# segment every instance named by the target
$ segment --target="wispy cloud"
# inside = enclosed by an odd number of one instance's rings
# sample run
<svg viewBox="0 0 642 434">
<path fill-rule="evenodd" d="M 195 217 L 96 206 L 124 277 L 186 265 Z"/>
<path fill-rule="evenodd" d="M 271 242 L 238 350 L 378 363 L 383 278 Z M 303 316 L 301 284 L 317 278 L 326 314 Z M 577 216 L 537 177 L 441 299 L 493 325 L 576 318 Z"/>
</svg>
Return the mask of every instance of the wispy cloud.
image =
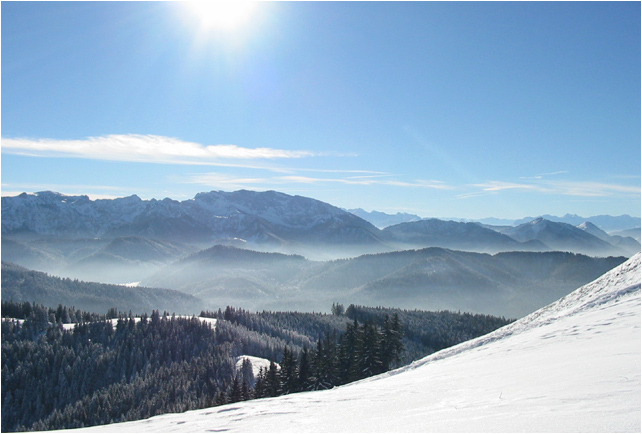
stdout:
<svg viewBox="0 0 642 434">
<path fill-rule="evenodd" d="M 618 195 L 634 195 L 639 197 L 641 193 L 640 185 L 636 186 L 587 181 L 555 181 L 542 184 L 547 188 L 564 195 L 574 196 L 597 197 L 602 197 Z"/>
<path fill-rule="evenodd" d="M 457 198 L 465 198 L 474 197 L 490 193 L 496 193 L 507 190 L 553 194 L 571 196 L 594 197 L 607 197 L 627 195 L 634 195 L 639 197 L 641 190 L 639 186 L 626 185 L 591 181 L 576 181 L 558 180 L 552 181 L 539 179 L 530 183 L 518 183 L 499 181 L 491 181 L 484 183 L 471 185 L 482 190 L 480 191 L 458 195 Z"/>
<path fill-rule="evenodd" d="M 217 173 L 205 173 L 190 176 L 188 180 L 183 182 L 190 184 L 197 184 L 215 188 L 235 190 L 238 189 L 254 189 L 259 190 L 264 189 L 268 186 L 275 185 L 272 178 L 250 177 L 240 177 Z"/>
<path fill-rule="evenodd" d="M 504 190 L 538 190 L 539 192 L 539 187 L 533 184 L 520 183 L 516 183 L 500 181 L 489 181 L 489 182 L 478 184 L 473 184 L 474 187 L 480 188 L 484 191 L 489 192 L 496 192 Z"/>
<path fill-rule="evenodd" d="M 269 186 L 300 184 L 329 184 L 360 185 L 364 186 L 377 185 L 445 190 L 454 188 L 441 181 L 418 180 L 411 182 L 400 181 L 396 179 L 389 179 L 395 175 L 387 174 L 381 174 L 335 177 L 315 177 L 300 175 L 294 175 L 267 177 L 258 178 L 256 177 L 240 177 L 227 175 L 219 173 L 207 173 L 192 175 L 188 182 L 198 184 L 206 185 L 211 187 L 230 188 L 247 188 L 255 186 L 262 188 Z M 363 172 L 361 171 L 346 171 L 346 173 Z"/>
<path fill-rule="evenodd" d="M 520 177 L 520 179 L 541 179 L 545 177 L 553 176 L 568 173 L 568 171 L 557 171 L 555 172 L 551 172 L 539 174 L 529 177 Z"/>
<path fill-rule="evenodd" d="M 81 140 L 32 139 L 16 138 L 2 138 L 2 152 L 14 154 L 47 157 L 69 157 L 104 160 L 172 164 L 207 165 L 237 166 L 246 167 L 242 164 L 229 163 L 235 160 L 266 160 L 299 158 L 315 156 L 314 152 L 303 150 L 290 150 L 267 148 L 248 148 L 230 144 L 208 145 L 184 141 L 176 138 L 152 135 L 125 134 L 127 135 L 110 135 L 99 137 L 91 137 Z"/>
</svg>

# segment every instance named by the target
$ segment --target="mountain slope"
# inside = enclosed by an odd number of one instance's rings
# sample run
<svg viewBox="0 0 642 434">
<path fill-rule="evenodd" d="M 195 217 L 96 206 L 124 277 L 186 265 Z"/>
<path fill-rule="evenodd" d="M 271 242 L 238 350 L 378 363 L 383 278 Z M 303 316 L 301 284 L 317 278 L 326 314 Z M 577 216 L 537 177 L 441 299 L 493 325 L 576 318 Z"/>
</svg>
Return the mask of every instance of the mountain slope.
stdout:
<svg viewBox="0 0 642 434">
<path fill-rule="evenodd" d="M 60 304 L 83 310 L 100 313 L 106 313 L 110 308 L 114 307 L 123 312 L 131 311 L 135 313 L 150 312 L 154 309 L 176 313 L 192 314 L 200 312 L 204 306 L 202 301 L 193 296 L 173 290 L 156 288 L 130 287 L 58 278 L 41 272 L 33 271 L 2 261 L 2 280 L 1 291 L 2 299 L 6 301 L 25 302 L 33 302 L 49 307 L 56 307 Z"/>
<path fill-rule="evenodd" d="M 142 421 L 88 428 L 83 432 L 370 432 L 640 432 L 640 257 L 639 253 L 629 261 L 554 303 L 512 324 L 487 335 L 434 354 L 405 368 L 331 390 L 303 393 L 233 404 L 178 414 L 169 414 Z"/>
<path fill-rule="evenodd" d="M 566 223 L 554 222 L 540 217 L 531 221 L 512 228 L 502 229 L 502 233 L 520 242 L 534 241 L 540 241 L 554 250 L 569 251 L 592 255 L 606 256 L 611 255 L 620 255 L 624 253 L 623 251 L 605 241 L 602 240 L 588 232 Z"/>
<path fill-rule="evenodd" d="M 404 248 L 442 247 L 451 249 L 492 253 L 515 250 L 549 250 L 543 243 L 527 240 L 517 240 L 498 232 L 484 227 L 476 223 L 455 222 L 436 219 L 426 219 L 421 221 L 402 223 L 385 228 L 382 232 L 382 237 L 390 243 L 398 247 Z"/>
<path fill-rule="evenodd" d="M 216 246 L 165 267 L 141 283 L 147 286 L 171 288 L 194 295 L 217 307 L 242 306 L 247 309 L 325 311 L 334 302 L 375 306 L 379 305 L 411 309 L 416 308 L 428 310 L 460 310 L 514 318 L 522 316 L 557 299 L 623 262 L 625 258 L 595 258 L 563 252 L 511 252 L 492 255 L 435 248 L 364 255 L 354 258 L 322 262 L 310 261 L 300 256 L 250 251 L 227 246 Z"/>
<path fill-rule="evenodd" d="M 139 281 L 144 277 L 156 271 L 165 265 L 180 259 L 197 250 L 187 245 L 133 236 L 114 238 L 103 247 L 83 258 L 72 262 L 61 270 L 61 274 L 87 281 L 95 281 L 118 284 Z"/>
<path fill-rule="evenodd" d="M 628 254 L 633 255 L 640 251 L 640 243 L 632 237 L 613 234 L 608 234 L 589 221 L 587 221 L 577 226 L 577 228 L 581 229 L 610 244 L 617 247 Z"/>
<path fill-rule="evenodd" d="M 300 256 L 275 253 L 267 253 L 241 249 L 229 246 L 216 245 L 210 248 L 191 255 L 164 268 L 143 281 L 144 285 L 168 287 L 192 294 L 210 303 L 214 306 L 223 308 L 227 305 L 242 306 L 247 309 L 258 310 L 270 308 L 283 310 L 297 306 L 290 304 L 296 292 L 292 279 L 299 274 L 302 269 L 308 270 L 313 263 Z M 323 307 L 327 308 L 330 305 L 326 303 Z M 320 306 L 316 305 L 318 311 Z"/>
</svg>

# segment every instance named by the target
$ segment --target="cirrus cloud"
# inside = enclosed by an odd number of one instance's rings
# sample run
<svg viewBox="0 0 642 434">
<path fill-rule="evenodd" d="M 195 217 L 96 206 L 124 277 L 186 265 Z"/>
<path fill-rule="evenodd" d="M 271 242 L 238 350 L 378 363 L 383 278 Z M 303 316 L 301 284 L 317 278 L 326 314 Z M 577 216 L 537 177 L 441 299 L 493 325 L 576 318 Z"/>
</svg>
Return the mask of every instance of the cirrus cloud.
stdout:
<svg viewBox="0 0 642 434">
<path fill-rule="evenodd" d="M 528 183 L 519 183 L 499 181 L 493 181 L 477 184 L 473 184 L 473 187 L 481 188 L 481 192 L 476 192 L 459 195 L 458 198 L 466 198 L 495 193 L 507 190 L 553 194 L 569 196 L 598 197 L 625 196 L 639 196 L 641 192 L 640 186 L 616 184 L 604 182 L 590 181 L 571 181 L 567 180 L 549 181 L 539 181 Z"/>
<path fill-rule="evenodd" d="M 247 148 L 231 144 L 207 145 L 185 141 L 176 138 L 154 135 L 124 134 L 126 135 L 111 135 L 75 140 L 8 138 L 2 138 L 2 151 L 10 154 L 46 157 L 68 157 L 103 160 L 173 164 L 204 165 L 233 165 L 223 161 L 236 160 L 264 160 L 300 158 L 314 156 L 313 152 L 302 150 L 288 150 L 268 148 Z"/>
<path fill-rule="evenodd" d="M 234 176 L 218 173 L 203 173 L 190 176 L 188 183 L 207 185 L 211 187 L 242 188 L 254 187 L 259 189 L 268 186 L 303 184 L 338 184 L 364 186 L 389 186 L 432 189 L 441 190 L 449 190 L 454 188 L 441 181 L 433 180 L 416 180 L 411 182 L 401 181 L 391 178 L 395 175 L 379 173 L 368 175 L 347 176 L 339 177 L 313 177 L 301 175 L 271 176 L 266 178 Z M 359 170 L 347 170 L 343 171 L 333 170 L 332 173 L 341 172 L 348 174 L 368 172 Z"/>
</svg>

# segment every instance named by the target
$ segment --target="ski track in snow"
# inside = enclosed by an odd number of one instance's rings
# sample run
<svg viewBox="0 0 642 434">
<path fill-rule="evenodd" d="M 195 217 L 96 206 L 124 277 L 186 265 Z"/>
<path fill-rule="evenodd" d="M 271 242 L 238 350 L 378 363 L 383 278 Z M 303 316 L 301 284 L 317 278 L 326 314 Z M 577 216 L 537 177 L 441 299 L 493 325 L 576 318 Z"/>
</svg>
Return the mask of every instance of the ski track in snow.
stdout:
<svg viewBox="0 0 642 434">
<path fill-rule="evenodd" d="M 626 263 L 552 304 L 492 333 L 434 354 L 401 369 L 330 390 L 295 394 L 155 417 L 146 420 L 87 428 L 79 431 L 105 432 L 426 432 L 640 432 L 640 253 Z"/>
</svg>

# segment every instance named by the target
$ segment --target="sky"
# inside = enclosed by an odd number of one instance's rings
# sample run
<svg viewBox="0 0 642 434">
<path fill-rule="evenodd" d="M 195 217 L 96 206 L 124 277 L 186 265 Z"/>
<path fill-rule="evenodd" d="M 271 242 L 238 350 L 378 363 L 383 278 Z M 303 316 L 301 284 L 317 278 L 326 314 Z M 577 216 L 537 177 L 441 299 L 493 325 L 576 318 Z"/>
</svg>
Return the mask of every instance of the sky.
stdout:
<svg viewBox="0 0 642 434">
<path fill-rule="evenodd" d="M 601 214 L 641 216 L 640 2 L 262 2 L 246 5 L 246 11 L 200 10 L 191 2 L 55 2 L 1 2 L 1 187 L 3 196 L 47 190 L 102 199 L 136 194 L 142 198 L 186 200 L 203 191 L 272 190 L 314 198 L 344 208 L 413 213 L 423 217 L 506 218 L 570 213 L 587 217 Z"/>
</svg>

